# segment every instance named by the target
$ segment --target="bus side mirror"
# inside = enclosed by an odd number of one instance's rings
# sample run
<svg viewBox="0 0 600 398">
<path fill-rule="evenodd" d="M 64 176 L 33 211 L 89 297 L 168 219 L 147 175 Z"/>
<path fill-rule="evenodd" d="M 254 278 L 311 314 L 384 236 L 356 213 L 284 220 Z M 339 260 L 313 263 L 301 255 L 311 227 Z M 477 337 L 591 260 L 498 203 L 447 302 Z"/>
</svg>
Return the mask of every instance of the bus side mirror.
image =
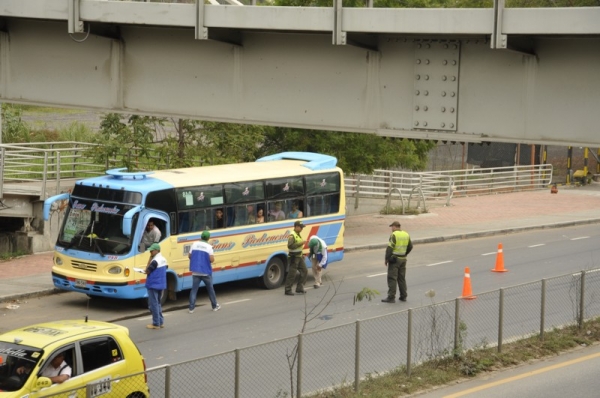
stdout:
<svg viewBox="0 0 600 398">
<path fill-rule="evenodd" d="M 123 220 L 122 230 L 124 235 L 128 237 L 131 236 L 132 230 L 132 221 L 135 214 L 141 210 L 141 206 L 136 206 L 130 210 L 124 215 Z"/>
</svg>

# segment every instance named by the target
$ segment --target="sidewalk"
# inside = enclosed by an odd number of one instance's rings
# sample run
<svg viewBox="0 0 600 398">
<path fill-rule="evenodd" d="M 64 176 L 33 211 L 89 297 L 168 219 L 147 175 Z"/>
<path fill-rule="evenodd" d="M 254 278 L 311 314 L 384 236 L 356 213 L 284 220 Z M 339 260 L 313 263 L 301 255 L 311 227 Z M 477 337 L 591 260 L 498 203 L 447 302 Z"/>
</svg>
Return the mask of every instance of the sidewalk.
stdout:
<svg viewBox="0 0 600 398">
<path fill-rule="evenodd" d="M 589 223 L 600 223 L 600 182 L 582 187 L 559 187 L 559 194 L 550 194 L 550 190 L 534 191 L 472 197 L 453 198 L 449 207 L 438 207 L 429 209 L 429 213 L 413 216 L 382 215 L 374 214 L 348 217 L 346 221 L 345 240 L 345 250 L 349 252 L 355 250 L 380 249 L 385 247 L 391 230 L 388 226 L 394 220 L 400 221 L 402 228 L 408 231 L 414 244 L 487 236 L 534 229 L 558 227 Z M 0 302 L 8 302 L 26 297 L 50 294 L 55 291 L 51 280 L 52 252 L 45 252 L 6 261 L 0 263 Z"/>
</svg>

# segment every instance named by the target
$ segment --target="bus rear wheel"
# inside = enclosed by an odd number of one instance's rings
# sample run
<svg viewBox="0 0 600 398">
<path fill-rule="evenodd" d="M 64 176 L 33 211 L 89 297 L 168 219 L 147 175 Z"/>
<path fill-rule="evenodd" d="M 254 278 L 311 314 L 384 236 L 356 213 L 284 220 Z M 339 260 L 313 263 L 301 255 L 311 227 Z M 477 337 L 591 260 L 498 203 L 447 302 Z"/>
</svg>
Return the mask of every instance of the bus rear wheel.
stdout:
<svg viewBox="0 0 600 398">
<path fill-rule="evenodd" d="M 269 289 L 273 289 L 279 287 L 283 283 L 285 275 L 285 267 L 282 260 L 277 257 L 273 257 L 269 262 L 262 277 L 263 278 L 259 278 L 259 284 L 264 288 Z"/>
</svg>

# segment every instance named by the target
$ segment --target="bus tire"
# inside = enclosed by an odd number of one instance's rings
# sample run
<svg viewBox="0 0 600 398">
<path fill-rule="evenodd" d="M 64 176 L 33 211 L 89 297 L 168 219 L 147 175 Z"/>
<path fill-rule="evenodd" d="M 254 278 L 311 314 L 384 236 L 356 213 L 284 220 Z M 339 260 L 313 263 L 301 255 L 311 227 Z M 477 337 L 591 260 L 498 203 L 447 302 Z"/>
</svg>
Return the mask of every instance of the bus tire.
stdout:
<svg viewBox="0 0 600 398">
<path fill-rule="evenodd" d="M 165 304 L 167 300 L 169 292 L 167 288 L 161 291 L 160 300 L 161 306 Z M 147 297 L 145 298 L 139 299 L 140 305 L 143 308 L 149 308 L 148 298 Z"/>
<path fill-rule="evenodd" d="M 277 257 L 273 257 L 269 262 L 262 277 L 258 279 L 260 286 L 266 289 L 274 289 L 278 287 L 283 283 L 285 276 L 285 266 L 281 258 Z"/>
</svg>

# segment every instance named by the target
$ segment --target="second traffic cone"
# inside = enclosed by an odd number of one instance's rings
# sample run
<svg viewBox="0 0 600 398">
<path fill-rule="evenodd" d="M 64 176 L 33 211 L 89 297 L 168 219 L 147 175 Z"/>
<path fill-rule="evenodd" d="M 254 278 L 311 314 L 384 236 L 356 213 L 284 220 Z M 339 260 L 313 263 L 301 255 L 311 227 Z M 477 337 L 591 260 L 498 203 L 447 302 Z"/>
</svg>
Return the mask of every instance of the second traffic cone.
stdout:
<svg viewBox="0 0 600 398">
<path fill-rule="evenodd" d="M 472 294 L 471 280 L 470 277 L 470 271 L 469 267 L 466 267 L 465 270 L 463 286 L 463 290 L 461 298 L 466 299 L 474 299 L 477 297 Z"/>
<path fill-rule="evenodd" d="M 495 268 L 491 270 L 494 272 L 507 272 L 508 270 L 504 268 L 503 247 L 501 243 L 499 243 L 495 267 Z"/>
</svg>

